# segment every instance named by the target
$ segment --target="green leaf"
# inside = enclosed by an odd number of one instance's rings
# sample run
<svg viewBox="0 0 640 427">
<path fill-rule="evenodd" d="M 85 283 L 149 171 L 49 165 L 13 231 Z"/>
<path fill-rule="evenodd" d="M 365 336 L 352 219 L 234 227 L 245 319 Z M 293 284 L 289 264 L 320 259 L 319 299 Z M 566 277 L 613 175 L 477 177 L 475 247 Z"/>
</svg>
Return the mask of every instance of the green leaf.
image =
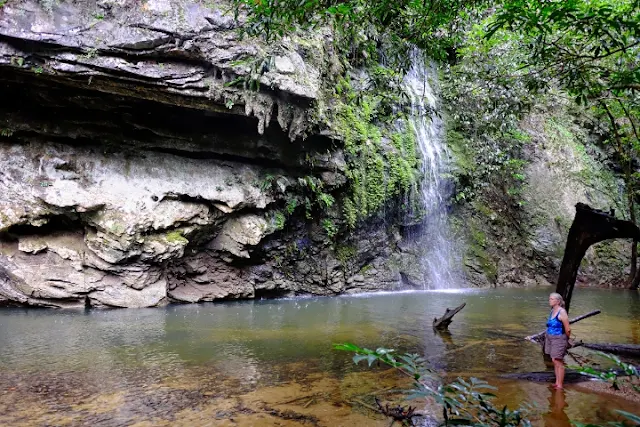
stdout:
<svg viewBox="0 0 640 427">
<path fill-rule="evenodd" d="M 616 410 L 613 412 L 615 412 L 622 415 L 633 422 L 637 424 L 635 425 L 640 425 L 640 416 L 635 414 L 620 410 Z"/>
</svg>

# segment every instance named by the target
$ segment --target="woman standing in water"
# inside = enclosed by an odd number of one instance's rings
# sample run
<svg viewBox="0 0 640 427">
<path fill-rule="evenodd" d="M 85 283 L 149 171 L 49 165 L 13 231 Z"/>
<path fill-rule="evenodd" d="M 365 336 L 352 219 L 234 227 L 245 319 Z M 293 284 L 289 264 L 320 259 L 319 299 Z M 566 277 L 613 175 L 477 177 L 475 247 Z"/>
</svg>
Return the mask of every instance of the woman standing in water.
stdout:
<svg viewBox="0 0 640 427">
<path fill-rule="evenodd" d="M 556 292 L 549 295 L 549 304 L 552 308 L 547 324 L 547 328 L 545 336 L 544 352 L 552 358 L 555 373 L 556 381 L 553 387 L 556 389 L 562 389 L 565 375 L 565 369 L 563 360 L 568 348 L 568 342 L 571 331 L 567 312 L 564 308 L 564 302 L 562 296 Z"/>
</svg>

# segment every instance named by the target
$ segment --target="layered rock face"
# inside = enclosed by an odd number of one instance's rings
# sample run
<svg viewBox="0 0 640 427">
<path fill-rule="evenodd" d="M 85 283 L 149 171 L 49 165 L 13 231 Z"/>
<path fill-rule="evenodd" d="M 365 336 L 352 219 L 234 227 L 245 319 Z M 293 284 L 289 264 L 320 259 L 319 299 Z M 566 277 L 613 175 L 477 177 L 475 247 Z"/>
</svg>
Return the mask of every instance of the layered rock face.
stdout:
<svg viewBox="0 0 640 427">
<path fill-rule="evenodd" d="M 319 178 L 330 191 L 339 191 L 346 181 L 344 155 L 322 126 L 322 75 L 331 72 L 330 44 L 320 36 L 303 41 L 285 40 L 269 46 L 239 37 L 225 3 L 170 0 L 33 1 L 16 0 L 2 6 L 0 17 L 0 302 L 60 307 L 89 306 L 146 307 L 173 301 L 189 302 L 306 293 L 323 294 L 393 288 L 400 283 L 399 269 L 384 261 L 403 256 L 395 244 L 401 239 L 395 230 L 370 224 L 353 235 L 338 256 L 320 226 L 304 219 L 304 215 L 291 215 L 283 228 L 281 208 L 302 193 L 303 176 Z"/>
</svg>

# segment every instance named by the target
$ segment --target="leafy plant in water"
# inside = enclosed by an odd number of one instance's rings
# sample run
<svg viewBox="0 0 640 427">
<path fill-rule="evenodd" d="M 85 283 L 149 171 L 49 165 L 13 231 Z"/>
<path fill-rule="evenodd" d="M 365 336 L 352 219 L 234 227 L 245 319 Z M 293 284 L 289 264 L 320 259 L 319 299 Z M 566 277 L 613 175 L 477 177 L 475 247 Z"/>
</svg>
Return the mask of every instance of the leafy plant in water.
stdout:
<svg viewBox="0 0 640 427">
<path fill-rule="evenodd" d="M 416 354 L 398 354 L 392 349 L 380 348 L 373 350 L 362 348 L 350 343 L 333 344 L 334 349 L 354 353 L 353 360 L 356 364 L 362 361 L 366 361 L 370 367 L 376 362 L 390 366 L 412 379 L 413 388 L 407 392 L 407 399 L 424 398 L 434 398 L 443 408 L 443 426 L 462 425 L 483 427 L 496 426 L 502 427 L 513 426 L 531 426 L 530 422 L 526 417 L 528 410 L 527 406 L 516 410 L 509 410 L 506 405 L 501 409 L 495 406 L 491 400 L 496 396 L 486 390 L 496 389 L 484 381 L 472 377 L 468 382 L 461 378 L 447 384 L 442 384 L 440 380 L 428 366 L 424 358 Z"/>
<path fill-rule="evenodd" d="M 612 387 L 616 390 L 620 390 L 620 385 L 619 381 L 623 381 L 627 385 L 632 388 L 635 392 L 640 393 L 640 385 L 633 383 L 640 380 L 640 372 L 637 367 L 632 364 L 622 362 L 617 356 L 601 352 L 595 352 L 600 356 L 614 363 L 615 367 L 605 371 L 595 369 L 591 366 L 571 366 L 570 368 L 582 373 L 607 382 L 610 382 Z M 622 379 L 620 378 L 622 373 Z"/>
<path fill-rule="evenodd" d="M 636 393 L 640 395 L 640 372 L 637 367 L 632 364 L 622 362 L 617 356 L 601 352 L 595 352 L 600 356 L 614 363 L 615 367 L 605 371 L 595 369 L 591 366 L 587 365 L 583 366 L 569 366 L 569 368 L 586 375 L 611 383 L 612 388 L 618 390 L 623 386 L 627 386 Z M 613 412 L 623 416 L 636 425 L 640 425 L 640 415 L 618 410 Z M 606 426 L 617 427 L 625 427 L 629 425 L 624 422 L 609 422 Z M 580 423 L 574 422 L 575 427 L 603 427 L 598 425 Z"/>
</svg>

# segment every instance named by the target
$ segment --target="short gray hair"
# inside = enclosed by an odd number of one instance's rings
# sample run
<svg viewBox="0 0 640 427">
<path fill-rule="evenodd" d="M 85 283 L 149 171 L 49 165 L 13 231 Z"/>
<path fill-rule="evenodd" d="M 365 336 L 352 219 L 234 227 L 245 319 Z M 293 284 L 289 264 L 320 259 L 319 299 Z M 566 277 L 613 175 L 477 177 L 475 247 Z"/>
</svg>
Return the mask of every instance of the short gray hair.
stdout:
<svg viewBox="0 0 640 427">
<path fill-rule="evenodd" d="M 563 298 L 561 294 L 555 292 L 550 294 L 550 297 L 555 299 L 559 301 L 561 307 L 565 308 L 565 303 Z"/>
</svg>

